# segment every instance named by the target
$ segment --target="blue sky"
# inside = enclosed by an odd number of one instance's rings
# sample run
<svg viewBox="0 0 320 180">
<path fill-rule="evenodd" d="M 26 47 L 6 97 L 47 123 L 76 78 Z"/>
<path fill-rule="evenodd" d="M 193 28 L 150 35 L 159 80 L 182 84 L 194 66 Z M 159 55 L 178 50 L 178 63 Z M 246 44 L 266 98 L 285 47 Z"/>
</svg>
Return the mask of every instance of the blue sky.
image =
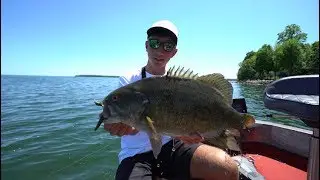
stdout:
<svg viewBox="0 0 320 180">
<path fill-rule="evenodd" d="M 116 0 L 112 1 L 107 0 L 1 0 L 1 74 L 35 75 L 68 76 L 79 74 L 119 75 L 140 67 L 146 64 L 147 58 L 144 43 L 146 39 L 146 30 L 154 22 L 161 19 L 168 19 L 176 24 L 180 34 L 177 55 L 169 62 L 169 66 L 179 65 L 191 68 L 200 74 L 215 72 L 220 72 L 228 78 L 236 78 L 239 62 L 241 62 L 248 51 L 259 49 L 264 44 L 275 44 L 278 33 L 284 30 L 285 26 L 294 23 L 300 25 L 303 31 L 308 33 L 308 42 L 319 40 L 319 0 L 244 0 L 240 1 L 232 0 L 202 0 L 196 1 L 178 0 L 174 1 L 168 0 L 157 1 L 137 0 L 133 1 Z"/>
</svg>

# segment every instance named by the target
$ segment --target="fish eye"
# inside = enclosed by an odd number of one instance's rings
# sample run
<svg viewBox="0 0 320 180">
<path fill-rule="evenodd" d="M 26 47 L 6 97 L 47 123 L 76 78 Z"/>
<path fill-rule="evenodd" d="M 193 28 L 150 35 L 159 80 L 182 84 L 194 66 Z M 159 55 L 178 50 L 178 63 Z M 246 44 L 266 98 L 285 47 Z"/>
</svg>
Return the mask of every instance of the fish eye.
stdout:
<svg viewBox="0 0 320 180">
<path fill-rule="evenodd" d="M 117 95 L 113 95 L 115 96 L 112 96 L 112 100 L 115 101 L 117 101 L 119 99 Z"/>
</svg>

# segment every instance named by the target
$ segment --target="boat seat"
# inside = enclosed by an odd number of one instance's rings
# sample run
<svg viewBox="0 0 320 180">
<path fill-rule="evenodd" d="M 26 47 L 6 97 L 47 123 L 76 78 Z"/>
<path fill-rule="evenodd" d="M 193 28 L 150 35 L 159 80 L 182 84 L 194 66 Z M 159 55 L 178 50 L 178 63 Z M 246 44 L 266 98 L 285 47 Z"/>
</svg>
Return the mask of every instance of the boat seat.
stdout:
<svg viewBox="0 0 320 180">
<path fill-rule="evenodd" d="M 264 105 L 269 109 L 285 113 L 300 118 L 304 123 L 310 127 L 315 128 L 319 128 L 319 75 L 302 75 L 298 76 L 292 76 L 283 78 L 275 81 L 271 83 L 265 88 L 264 93 Z"/>
<path fill-rule="evenodd" d="M 250 177 L 250 179 L 264 179 L 269 180 L 267 179 L 274 180 L 303 180 L 307 179 L 307 172 L 301 170 L 293 167 L 281 162 L 270 158 L 265 156 L 254 154 L 247 154 L 244 156 L 248 159 L 251 159 L 254 165 L 254 169 L 251 168 L 251 170 L 246 174 L 249 174 L 256 171 L 256 174 L 258 173 L 258 177 L 257 174 L 255 178 Z M 263 176 L 262 177 L 264 178 L 257 178 L 259 177 Z M 241 160 L 244 162 L 246 161 Z"/>
</svg>

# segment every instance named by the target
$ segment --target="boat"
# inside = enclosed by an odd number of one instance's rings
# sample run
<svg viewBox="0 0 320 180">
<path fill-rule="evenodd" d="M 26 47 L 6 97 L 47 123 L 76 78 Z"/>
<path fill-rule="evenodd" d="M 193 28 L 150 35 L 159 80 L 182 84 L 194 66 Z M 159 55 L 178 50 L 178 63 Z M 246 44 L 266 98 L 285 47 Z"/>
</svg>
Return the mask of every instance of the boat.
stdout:
<svg viewBox="0 0 320 180">
<path fill-rule="evenodd" d="M 285 125 L 278 123 L 257 120 L 255 126 L 249 129 L 241 132 L 240 146 L 242 150 L 241 154 L 234 154 L 232 157 L 238 164 L 240 175 L 240 179 L 248 179 L 289 180 L 319 180 L 319 75 L 302 75 L 298 76 L 292 76 L 279 79 L 272 82 L 266 86 L 263 96 L 264 106 L 269 109 L 283 114 L 301 119 L 309 128 L 305 129 Z M 248 113 L 244 97 L 237 99 L 233 99 L 233 107 L 238 111 L 244 113 Z"/>
</svg>

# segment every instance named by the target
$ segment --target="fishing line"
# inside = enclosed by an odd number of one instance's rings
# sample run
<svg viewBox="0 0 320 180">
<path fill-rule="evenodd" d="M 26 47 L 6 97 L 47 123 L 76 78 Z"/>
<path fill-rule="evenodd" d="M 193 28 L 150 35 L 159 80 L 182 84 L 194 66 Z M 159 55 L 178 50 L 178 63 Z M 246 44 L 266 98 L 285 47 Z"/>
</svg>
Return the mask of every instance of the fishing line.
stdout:
<svg viewBox="0 0 320 180">
<path fill-rule="evenodd" d="M 62 168 L 57 170 L 50 173 L 49 173 L 48 177 L 52 175 L 54 173 L 56 173 L 62 171 L 75 164 L 88 157 L 99 151 L 100 151 L 105 148 L 110 146 L 112 145 L 108 144 L 104 146 L 103 147 L 98 149 L 99 150 L 94 151 L 91 153 L 87 155 L 86 155 L 78 160 L 77 160 L 66 166 Z"/>
</svg>

